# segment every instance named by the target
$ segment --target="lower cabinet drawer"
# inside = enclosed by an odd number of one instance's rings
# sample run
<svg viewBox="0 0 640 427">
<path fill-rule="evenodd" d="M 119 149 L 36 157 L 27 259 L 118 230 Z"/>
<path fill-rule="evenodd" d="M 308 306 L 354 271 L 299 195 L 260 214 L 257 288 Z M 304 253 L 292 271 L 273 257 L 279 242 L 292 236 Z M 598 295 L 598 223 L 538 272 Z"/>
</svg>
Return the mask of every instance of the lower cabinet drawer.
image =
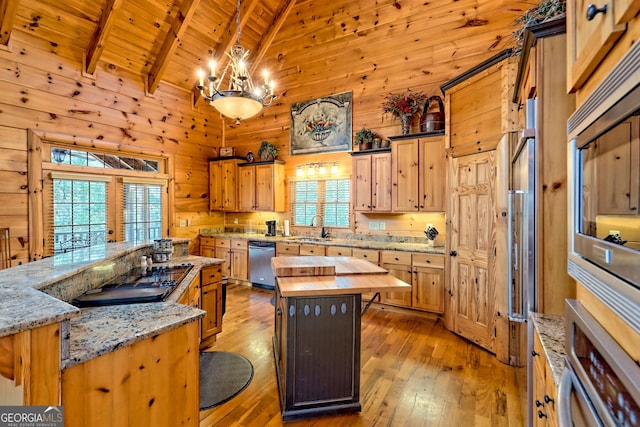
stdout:
<svg viewBox="0 0 640 427">
<path fill-rule="evenodd" d="M 413 253 L 412 258 L 412 265 L 414 266 L 434 268 L 444 268 L 444 255 L 432 254 Z"/>
<path fill-rule="evenodd" d="M 411 265 L 412 261 L 412 255 L 410 252 L 392 251 L 385 251 L 387 250 L 381 252 L 381 264 L 394 264 Z"/>
</svg>

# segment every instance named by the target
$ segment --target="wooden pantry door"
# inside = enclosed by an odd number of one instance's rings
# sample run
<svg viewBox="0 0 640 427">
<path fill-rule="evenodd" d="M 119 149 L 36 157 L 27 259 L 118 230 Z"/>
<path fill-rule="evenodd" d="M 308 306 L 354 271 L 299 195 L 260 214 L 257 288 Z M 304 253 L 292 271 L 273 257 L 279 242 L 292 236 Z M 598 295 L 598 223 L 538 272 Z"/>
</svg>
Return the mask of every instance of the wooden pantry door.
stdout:
<svg viewBox="0 0 640 427">
<path fill-rule="evenodd" d="M 496 242 L 495 227 L 496 216 L 495 203 L 496 174 L 495 169 L 496 151 L 485 152 L 451 159 L 450 216 L 450 257 L 449 292 L 453 331 L 490 351 L 495 353 L 495 249 Z"/>
</svg>

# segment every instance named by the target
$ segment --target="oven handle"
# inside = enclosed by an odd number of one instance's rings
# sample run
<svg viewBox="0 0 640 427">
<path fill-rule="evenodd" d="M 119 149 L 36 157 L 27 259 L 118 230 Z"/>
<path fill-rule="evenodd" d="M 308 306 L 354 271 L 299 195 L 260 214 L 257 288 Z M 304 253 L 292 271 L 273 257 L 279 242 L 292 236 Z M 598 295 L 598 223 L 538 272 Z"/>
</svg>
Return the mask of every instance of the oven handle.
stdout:
<svg viewBox="0 0 640 427">
<path fill-rule="evenodd" d="M 589 403 L 589 399 L 571 368 L 565 367 L 558 390 L 558 402 L 556 407 L 558 418 L 558 427 L 570 427 L 574 426 L 571 408 L 571 394 L 574 390 L 578 395 L 579 399 L 584 402 L 590 413 L 590 417 L 599 426 L 603 425 L 600 421 L 597 414 Z"/>
</svg>

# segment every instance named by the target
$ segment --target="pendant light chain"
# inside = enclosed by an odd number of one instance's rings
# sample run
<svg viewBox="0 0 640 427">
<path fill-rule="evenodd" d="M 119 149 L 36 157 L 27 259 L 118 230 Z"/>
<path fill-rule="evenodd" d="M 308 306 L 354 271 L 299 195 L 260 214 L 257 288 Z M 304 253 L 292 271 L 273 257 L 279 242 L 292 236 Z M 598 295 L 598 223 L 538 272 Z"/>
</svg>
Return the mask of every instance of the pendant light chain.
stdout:
<svg viewBox="0 0 640 427">
<path fill-rule="evenodd" d="M 240 45 L 241 36 L 242 32 L 240 22 L 240 10 L 241 4 L 240 0 L 237 0 L 237 13 L 236 17 L 237 31 L 237 44 Z"/>
</svg>

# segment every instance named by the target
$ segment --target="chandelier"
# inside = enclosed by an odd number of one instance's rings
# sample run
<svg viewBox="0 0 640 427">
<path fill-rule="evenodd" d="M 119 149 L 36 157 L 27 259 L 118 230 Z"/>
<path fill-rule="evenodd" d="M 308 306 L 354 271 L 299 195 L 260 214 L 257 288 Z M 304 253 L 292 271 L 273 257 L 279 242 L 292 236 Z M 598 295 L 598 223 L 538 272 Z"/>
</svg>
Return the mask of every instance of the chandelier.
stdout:
<svg viewBox="0 0 640 427">
<path fill-rule="evenodd" d="M 239 124 L 241 120 L 247 119 L 256 115 L 266 106 L 270 106 L 275 98 L 274 91 L 274 82 L 269 80 L 269 75 L 266 69 L 263 73 L 264 83 L 259 86 L 254 86 L 248 71 L 246 60 L 249 53 L 240 43 L 241 36 L 240 19 L 240 0 L 238 0 L 236 21 L 237 27 L 237 37 L 236 44 L 231 47 L 229 52 L 225 52 L 229 60 L 220 77 L 216 76 L 216 64 L 214 60 L 209 61 L 209 75 L 205 76 L 205 71 L 201 69 L 198 73 L 199 83 L 196 87 L 207 101 L 223 115 L 233 119 Z M 205 77 L 207 81 L 205 86 Z"/>
</svg>

